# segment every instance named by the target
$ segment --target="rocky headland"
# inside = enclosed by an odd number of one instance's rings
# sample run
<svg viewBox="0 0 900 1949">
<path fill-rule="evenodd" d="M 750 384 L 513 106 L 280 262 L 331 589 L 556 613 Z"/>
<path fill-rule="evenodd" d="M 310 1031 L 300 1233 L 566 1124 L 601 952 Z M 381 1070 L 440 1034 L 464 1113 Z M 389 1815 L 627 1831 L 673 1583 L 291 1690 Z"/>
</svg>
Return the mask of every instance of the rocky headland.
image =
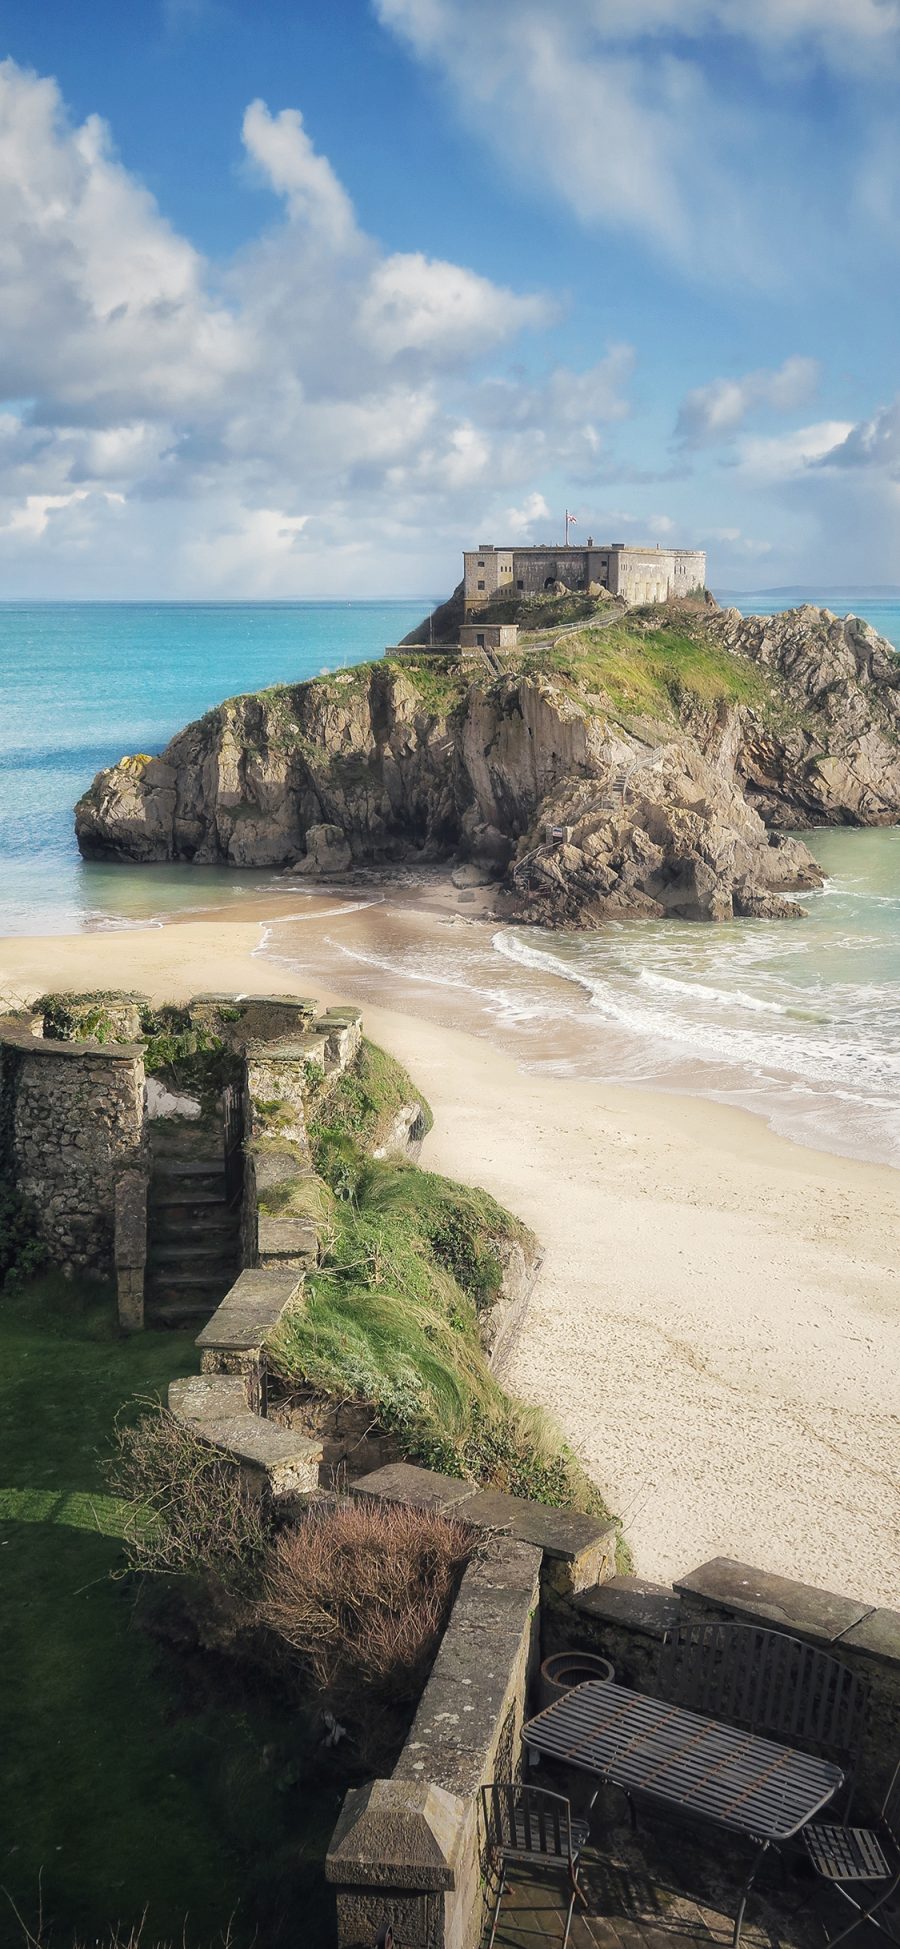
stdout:
<svg viewBox="0 0 900 1949">
<path fill-rule="evenodd" d="M 581 614 L 561 624 L 559 606 L 520 619 L 520 647 L 496 671 L 448 652 L 406 652 L 315 680 L 230 699 L 178 734 L 159 757 L 131 756 L 98 775 L 75 809 L 77 841 L 85 858 L 281 867 L 325 876 L 392 862 L 466 862 L 494 883 L 509 917 L 582 926 L 620 915 L 725 920 L 735 915 L 792 916 L 801 911 L 791 895 L 821 884 L 821 870 L 791 830 L 823 824 L 892 825 L 900 816 L 900 657 L 865 621 L 806 606 L 767 619 L 700 604 L 630 612 L 581 600 Z"/>
</svg>

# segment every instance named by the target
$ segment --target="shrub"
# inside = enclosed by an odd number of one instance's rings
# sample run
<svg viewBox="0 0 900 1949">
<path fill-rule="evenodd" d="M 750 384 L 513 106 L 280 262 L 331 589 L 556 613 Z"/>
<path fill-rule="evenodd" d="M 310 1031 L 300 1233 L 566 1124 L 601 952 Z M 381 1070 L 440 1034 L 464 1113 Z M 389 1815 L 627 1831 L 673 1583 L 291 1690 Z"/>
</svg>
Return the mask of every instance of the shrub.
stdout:
<svg viewBox="0 0 900 1949">
<path fill-rule="evenodd" d="M 128 1567 L 142 1572 L 187 1574 L 214 1581 L 235 1594 L 250 1595 L 256 1590 L 269 1537 L 265 1511 L 233 1462 L 192 1435 L 170 1412 L 148 1401 L 148 1412 L 132 1423 L 116 1427 L 113 1453 L 107 1472 L 113 1492 L 132 1507 L 125 1534 Z"/>
<path fill-rule="evenodd" d="M 427 1510 L 346 1499 L 324 1508 L 311 1508 L 300 1524 L 282 1532 L 274 1543 L 265 1576 L 261 1615 L 268 1626 L 300 1659 L 307 1674 L 338 1717 L 359 1718 L 362 1694 L 367 1706 L 403 1704 L 417 1697 L 434 1658 L 463 1568 L 474 1551 L 472 1535 L 461 1523 Z"/>
<path fill-rule="evenodd" d="M 43 1032 L 45 1039 L 63 1041 L 93 1039 L 101 1044 L 123 1040 L 122 1021 L 123 1005 L 133 1002 L 139 1003 L 139 998 L 124 991 L 96 991 L 92 993 L 47 993 L 33 1003 L 33 1013 L 43 1016 Z"/>
</svg>

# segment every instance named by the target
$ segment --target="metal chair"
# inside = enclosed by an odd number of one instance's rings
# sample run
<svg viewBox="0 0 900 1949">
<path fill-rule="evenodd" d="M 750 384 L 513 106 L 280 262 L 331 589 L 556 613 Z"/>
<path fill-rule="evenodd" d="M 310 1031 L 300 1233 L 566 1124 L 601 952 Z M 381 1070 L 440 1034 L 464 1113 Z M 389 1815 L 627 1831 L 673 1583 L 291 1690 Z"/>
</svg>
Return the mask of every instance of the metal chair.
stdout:
<svg viewBox="0 0 900 1949">
<path fill-rule="evenodd" d="M 566 1949 L 576 1897 L 588 1904 L 578 1881 L 578 1860 L 589 1835 L 588 1823 L 572 1819 L 570 1804 L 567 1798 L 538 1787 L 514 1783 L 490 1783 L 482 1788 L 482 1800 L 489 1853 L 499 1858 L 500 1876 L 488 1947 L 493 1949 L 501 1904 L 507 1881 L 507 1869 L 513 1863 L 561 1869 L 566 1871 L 570 1897 L 561 1949 Z"/>
<path fill-rule="evenodd" d="M 835 1888 L 857 1912 L 854 1921 L 828 1941 L 828 1949 L 843 1941 L 864 1922 L 869 1922 L 896 1942 L 900 1942 L 900 1907 L 893 1902 L 900 1889 L 900 1762 L 890 1782 L 876 1828 L 858 1829 L 842 1825 L 811 1823 L 802 1833 L 806 1849 L 815 1871 Z M 872 1885 L 872 1900 L 862 1894 L 866 1884 Z M 854 1886 L 860 1890 L 861 1899 L 850 1891 Z"/>
<path fill-rule="evenodd" d="M 833 1656 L 784 1633 L 745 1624 L 697 1620 L 665 1635 L 657 1674 L 658 1695 L 685 1708 L 801 1749 L 808 1749 L 842 1764 L 847 1784 L 846 1820 L 852 1795 L 869 1693 L 868 1684 Z"/>
</svg>

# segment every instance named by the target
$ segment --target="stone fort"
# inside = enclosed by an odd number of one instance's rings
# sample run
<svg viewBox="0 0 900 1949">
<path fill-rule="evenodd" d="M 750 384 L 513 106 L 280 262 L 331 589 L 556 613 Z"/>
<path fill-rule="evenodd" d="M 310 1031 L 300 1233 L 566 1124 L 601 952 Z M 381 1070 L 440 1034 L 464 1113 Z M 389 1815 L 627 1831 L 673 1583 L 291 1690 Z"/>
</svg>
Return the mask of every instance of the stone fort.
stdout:
<svg viewBox="0 0 900 1949">
<path fill-rule="evenodd" d="M 602 589 L 631 603 L 658 602 L 687 595 L 706 586 L 706 551 L 619 543 L 597 544 L 589 537 L 585 545 L 506 547 L 485 544 L 464 553 L 464 601 L 467 614 L 497 599 L 525 597 L 541 594 L 560 582 L 570 589 L 598 592 Z"/>
</svg>

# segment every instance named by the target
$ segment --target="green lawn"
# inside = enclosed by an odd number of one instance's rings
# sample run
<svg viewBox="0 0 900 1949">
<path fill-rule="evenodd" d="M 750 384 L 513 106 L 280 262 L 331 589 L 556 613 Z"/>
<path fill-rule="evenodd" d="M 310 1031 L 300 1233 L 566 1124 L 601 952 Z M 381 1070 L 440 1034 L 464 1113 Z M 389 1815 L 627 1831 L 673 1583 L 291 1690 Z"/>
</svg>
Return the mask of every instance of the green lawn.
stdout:
<svg viewBox="0 0 900 1949">
<path fill-rule="evenodd" d="M 144 1949 L 169 1938 L 192 1949 L 215 1943 L 232 1917 L 235 1949 L 256 1941 L 296 1943 L 299 1911 L 310 1944 L 328 1942 L 325 1898 L 317 1870 L 340 1803 L 338 1788 L 320 1781 L 304 1796 L 301 1758 L 293 1748 L 292 1712 L 265 1690 L 250 1691 L 234 1669 L 210 1657 L 165 1649 L 134 1625 L 130 1588 L 110 1575 L 121 1564 L 120 1507 L 104 1492 L 101 1456 L 115 1418 L 126 1401 L 163 1393 L 170 1377 L 197 1368 L 192 1336 L 185 1333 L 118 1338 L 109 1300 L 46 1280 L 15 1299 L 0 1294 L 0 1640 L 4 1648 L 0 1724 L 0 1945 L 22 1944 L 9 1896 L 33 1927 L 41 1889 L 45 1938 L 55 1949 L 101 1940 L 110 1923 L 137 1924 L 146 1909 Z"/>
</svg>

